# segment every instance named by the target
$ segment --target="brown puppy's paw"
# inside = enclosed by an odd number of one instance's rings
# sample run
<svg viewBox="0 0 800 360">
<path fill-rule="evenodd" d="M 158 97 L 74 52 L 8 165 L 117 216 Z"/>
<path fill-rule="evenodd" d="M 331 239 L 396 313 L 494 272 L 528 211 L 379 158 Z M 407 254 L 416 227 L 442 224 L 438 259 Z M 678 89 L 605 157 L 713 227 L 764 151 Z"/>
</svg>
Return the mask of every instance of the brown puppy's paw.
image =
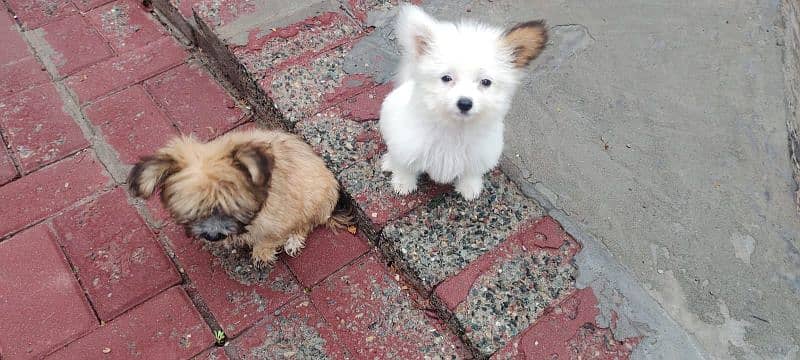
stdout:
<svg viewBox="0 0 800 360">
<path fill-rule="evenodd" d="M 277 259 L 277 253 L 276 248 L 268 246 L 255 246 L 252 251 L 251 258 L 255 266 L 259 268 L 263 268 L 271 266 Z"/>
</svg>

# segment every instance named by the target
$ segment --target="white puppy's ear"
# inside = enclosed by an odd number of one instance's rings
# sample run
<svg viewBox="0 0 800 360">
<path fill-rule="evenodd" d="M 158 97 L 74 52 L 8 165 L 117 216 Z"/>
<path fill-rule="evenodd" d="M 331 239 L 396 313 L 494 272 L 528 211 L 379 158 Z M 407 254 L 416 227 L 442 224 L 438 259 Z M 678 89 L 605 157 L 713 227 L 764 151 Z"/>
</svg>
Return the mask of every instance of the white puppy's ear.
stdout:
<svg viewBox="0 0 800 360">
<path fill-rule="evenodd" d="M 524 68 L 542 52 L 548 40 L 548 35 L 544 21 L 539 20 L 537 21 L 531 21 L 519 24 L 509 29 L 505 32 L 501 41 L 512 51 L 512 61 L 515 68 Z"/>
<path fill-rule="evenodd" d="M 414 59 L 426 54 L 429 52 L 433 38 L 434 30 L 437 25 L 437 21 L 424 12 L 421 8 L 408 4 L 404 4 L 400 9 L 396 29 L 399 42 L 404 51 Z"/>
</svg>

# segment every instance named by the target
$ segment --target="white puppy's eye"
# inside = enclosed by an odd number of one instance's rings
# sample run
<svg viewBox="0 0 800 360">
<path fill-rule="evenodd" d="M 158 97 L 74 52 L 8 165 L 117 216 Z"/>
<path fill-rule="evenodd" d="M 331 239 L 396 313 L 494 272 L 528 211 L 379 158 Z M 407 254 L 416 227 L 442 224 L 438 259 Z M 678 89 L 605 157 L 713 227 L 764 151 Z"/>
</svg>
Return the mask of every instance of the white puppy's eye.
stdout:
<svg viewBox="0 0 800 360">
<path fill-rule="evenodd" d="M 491 80 L 487 79 L 482 79 L 480 82 L 480 83 L 483 87 L 487 87 L 491 86 L 492 82 Z"/>
<path fill-rule="evenodd" d="M 449 75 L 445 75 L 441 77 L 441 80 L 446 83 L 447 83 L 453 80 L 453 78 Z"/>
</svg>

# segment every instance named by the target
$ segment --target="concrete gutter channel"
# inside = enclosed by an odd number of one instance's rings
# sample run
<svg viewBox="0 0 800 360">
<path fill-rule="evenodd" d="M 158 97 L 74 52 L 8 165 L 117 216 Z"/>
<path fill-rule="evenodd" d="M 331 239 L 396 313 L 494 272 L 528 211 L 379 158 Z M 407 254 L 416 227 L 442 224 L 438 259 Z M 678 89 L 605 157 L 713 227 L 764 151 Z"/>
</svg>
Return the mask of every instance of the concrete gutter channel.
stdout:
<svg viewBox="0 0 800 360">
<path fill-rule="evenodd" d="M 582 225 L 554 205 L 552 192 L 542 183 L 532 183 L 527 180 L 526 170 L 517 167 L 511 159 L 505 158 L 501 164 L 502 171 L 509 179 L 518 185 L 522 193 L 537 203 L 544 213 L 559 222 L 567 232 L 579 242 L 583 249 L 574 258 L 577 269 L 576 287 L 591 288 L 599 302 L 600 313 L 596 322 L 601 326 L 612 328 L 615 339 L 640 338 L 641 342 L 633 350 L 632 359 L 697 359 L 712 358 L 699 344 L 697 340 L 677 323 L 636 279 L 628 268 L 618 262 L 602 242 L 582 229 Z M 210 57 L 212 70 L 223 76 L 251 105 L 260 124 L 267 127 L 293 130 L 288 121 L 284 121 L 281 113 L 245 68 L 239 63 L 223 41 L 195 12 L 193 20 L 187 22 L 169 0 L 154 0 L 152 4 L 158 12 Z M 798 134 L 800 127 L 800 113 L 797 109 L 800 96 L 800 55 L 797 50 L 800 43 L 800 27 L 798 23 L 800 5 L 795 0 L 782 0 L 782 9 L 786 31 L 784 62 L 786 74 L 787 122 L 796 180 L 800 180 L 800 163 L 796 152 L 800 149 Z M 359 226 L 379 248 L 383 236 L 380 230 L 375 229 L 363 209 L 359 209 Z M 363 40 L 380 46 L 382 40 L 375 37 L 389 38 L 386 28 L 380 26 Z M 371 24 L 385 25 L 391 19 L 390 14 L 370 14 Z M 443 319 L 452 319 L 453 315 L 441 302 L 433 301 Z M 557 48 L 570 40 L 568 35 L 560 37 L 556 35 L 552 48 Z M 419 286 L 419 279 L 409 279 L 424 295 L 431 295 L 430 290 Z M 586 31 L 579 25 L 564 25 L 566 31 Z M 369 47 L 362 49 L 357 44 L 353 52 L 368 51 Z M 387 80 L 380 74 L 371 74 L 379 81 Z M 558 61 L 558 56 L 553 55 L 549 58 Z M 394 64 L 388 63 L 379 66 L 388 67 Z M 459 333 L 469 346 L 469 340 Z M 485 356 L 474 350 L 478 357 Z M 393 254 L 385 254 L 391 260 Z"/>
</svg>

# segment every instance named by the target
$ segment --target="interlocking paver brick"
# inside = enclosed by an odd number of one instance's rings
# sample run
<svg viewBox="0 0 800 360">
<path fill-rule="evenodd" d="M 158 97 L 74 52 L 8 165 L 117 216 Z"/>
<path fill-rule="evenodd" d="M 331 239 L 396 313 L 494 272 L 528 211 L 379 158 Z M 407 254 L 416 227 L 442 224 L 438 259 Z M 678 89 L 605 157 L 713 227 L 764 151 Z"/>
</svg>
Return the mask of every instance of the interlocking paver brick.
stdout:
<svg viewBox="0 0 800 360">
<path fill-rule="evenodd" d="M 101 320 L 107 321 L 167 288 L 180 282 L 180 277 L 153 234 L 127 200 L 123 189 L 119 188 L 88 203 L 70 211 L 54 219 L 53 223 L 61 243 L 75 268 Z"/>
<path fill-rule="evenodd" d="M 77 10 L 69 0 L 43 0 L 39 1 L 21 0 L 10 0 L 6 2 L 18 17 L 24 29 L 33 29 L 41 26 L 51 21 L 73 14 L 77 13 Z"/>
<path fill-rule="evenodd" d="M 105 359 L 109 358 L 128 359 L 186 359 L 198 354 L 211 345 L 214 341 L 211 331 L 195 308 L 187 295 L 179 286 L 167 290 L 110 322 L 88 335 L 70 344 L 63 349 L 53 354 L 49 359 Z"/>
<path fill-rule="evenodd" d="M 268 316 L 232 342 L 229 346 L 234 347 L 240 358 L 244 360 L 279 359 L 350 359 L 349 354 L 334 334 L 330 326 L 319 313 L 309 299 L 305 296 L 294 300 Z"/>
<path fill-rule="evenodd" d="M 110 183 L 110 178 L 104 170 L 102 166 L 91 151 L 82 151 L 75 155 L 10 183 L 0 187 L 0 196 L 6 209 L 15 209 L 5 213 L 0 224 L 0 238 L 42 219 L 63 209 L 69 205 L 102 189 Z"/>
<path fill-rule="evenodd" d="M 85 109 L 86 116 L 101 132 L 106 141 L 115 149 L 124 163 L 133 164 L 142 156 L 150 155 L 163 146 L 178 133 L 169 120 L 156 105 L 140 85 L 135 85 L 96 102 Z"/>
<path fill-rule="evenodd" d="M 275 29 L 264 34 L 257 28 L 250 31 L 246 46 L 233 47 L 232 51 L 238 60 L 256 79 L 260 79 L 286 66 L 300 62 L 306 61 L 326 51 L 341 45 L 362 33 L 361 27 L 342 13 L 328 12 L 279 29 Z"/>
<path fill-rule="evenodd" d="M 76 73 L 66 80 L 67 85 L 75 92 L 81 104 L 113 91 L 124 88 L 130 85 L 144 80 L 179 64 L 186 60 L 187 54 L 173 38 L 169 37 L 162 38 L 145 46 L 106 60 Z"/>
<path fill-rule="evenodd" d="M 93 10 L 86 15 L 92 24 L 109 42 L 112 48 L 118 53 L 141 47 L 150 43 L 167 34 L 165 30 L 149 13 L 141 4 L 141 1 L 127 0 L 119 0 Z"/>
<path fill-rule="evenodd" d="M 82 12 L 87 12 L 92 9 L 103 5 L 114 0 L 72 0 L 73 4 Z"/>
<path fill-rule="evenodd" d="M 253 265 L 248 249 L 238 248 L 226 249 L 224 245 L 217 243 L 207 243 L 189 238 L 184 233 L 177 225 L 167 222 L 160 231 L 169 238 L 181 266 L 192 282 L 192 290 L 198 293 L 225 331 L 228 336 L 236 336 L 254 323 L 301 293 L 301 289 L 283 262 L 277 261 L 273 267 L 258 268 Z M 163 212 L 157 212 L 159 218 L 163 218 Z"/>
<path fill-rule="evenodd" d="M 229 358 L 225 352 L 222 347 L 213 347 L 194 357 L 193 360 L 229 360 Z"/>
<path fill-rule="evenodd" d="M 0 149 L 0 186 L 1 186 L 14 179 L 18 174 L 18 173 L 13 163 L 13 160 L 7 152 L 4 141 L 0 138 L 0 146 L 3 146 Z"/>
<path fill-rule="evenodd" d="M 199 63 L 189 63 L 170 70 L 159 76 L 145 82 L 145 86 L 156 101 L 172 120 L 182 134 L 193 134 L 200 139 L 209 140 L 231 129 L 243 121 L 245 117 L 245 113 L 221 85 L 217 83 L 205 69 Z"/>
<path fill-rule="evenodd" d="M 11 96 L 0 99 L 0 126 L 9 146 L 19 161 L 23 172 L 28 173 L 42 166 L 56 161 L 89 145 L 80 129 L 73 119 L 67 112 L 64 104 L 53 84 L 47 83 L 16 94 Z"/>
<path fill-rule="evenodd" d="M 392 277 L 388 271 L 373 254 L 347 267 L 336 273 L 311 290 L 311 299 L 315 306 L 336 331 L 340 339 L 357 358 L 415 359 L 435 355 L 442 359 L 453 359 L 467 357 L 460 342 L 446 330 L 445 325 L 435 317 L 429 317 L 424 310 L 417 309 L 409 297 Z"/>
<path fill-rule="evenodd" d="M 524 224 L 501 245 L 471 263 L 457 275 L 444 281 L 436 289 L 435 294 L 454 315 L 453 320 L 473 345 L 484 355 L 490 355 L 512 338 L 532 324 L 548 306 L 552 306 L 574 290 L 575 277 L 577 270 L 571 263 L 572 257 L 579 249 L 575 240 L 568 236 L 552 218 L 546 217 Z"/>
<path fill-rule="evenodd" d="M 50 78 L 45 68 L 41 66 L 35 58 L 29 56 L 20 60 L 12 61 L 4 64 L 0 64 L 0 98 L 5 97 L 29 88 L 49 81 Z"/>
<path fill-rule="evenodd" d="M 41 51 L 40 55 L 53 64 L 62 78 L 82 68 L 100 61 L 114 54 L 103 38 L 81 15 L 77 14 L 57 20 L 42 27 L 40 31 L 44 32 L 44 38 L 52 51 Z"/>
<path fill-rule="evenodd" d="M 0 12 L 0 39 L 3 39 L 3 45 L 0 49 L 0 65 L 20 60 L 26 57 L 30 56 L 29 50 L 27 44 L 18 29 L 15 23 L 8 12 L 2 11 L 4 12 Z"/>
<path fill-rule="evenodd" d="M 343 230 L 335 232 L 325 227 L 318 227 L 307 237 L 306 246 L 297 257 L 286 257 L 286 263 L 304 287 L 310 287 L 322 280 L 334 272 L 370 250 L 370 246 L 361 234 L 355 235 Z"/>
<path fill-rule="evenodd" d="M 637 342 L 635 339 L 620 341 L 615 340 L 609 329 L 600 328 L 594 322 L 599 312 L 597 308 L 597 300 L 589 287 L 578 291 L 562 302 L 548 309 L 538 321 L 492 356 L 492 359 L 500 360 L 573 359 L 596 359 L 600 360 L 627 359 Z"/>
<path fill-rule="evenodd" d="M 46 224 L 41 224 L 18 234 L 11 238 L 0 243 L 0 334 L 0 352 L 5 360 L 38 358 L 59 346 L 86 333 L 96 326 L 97 322 L 79 284 Z"/>
</svg>

